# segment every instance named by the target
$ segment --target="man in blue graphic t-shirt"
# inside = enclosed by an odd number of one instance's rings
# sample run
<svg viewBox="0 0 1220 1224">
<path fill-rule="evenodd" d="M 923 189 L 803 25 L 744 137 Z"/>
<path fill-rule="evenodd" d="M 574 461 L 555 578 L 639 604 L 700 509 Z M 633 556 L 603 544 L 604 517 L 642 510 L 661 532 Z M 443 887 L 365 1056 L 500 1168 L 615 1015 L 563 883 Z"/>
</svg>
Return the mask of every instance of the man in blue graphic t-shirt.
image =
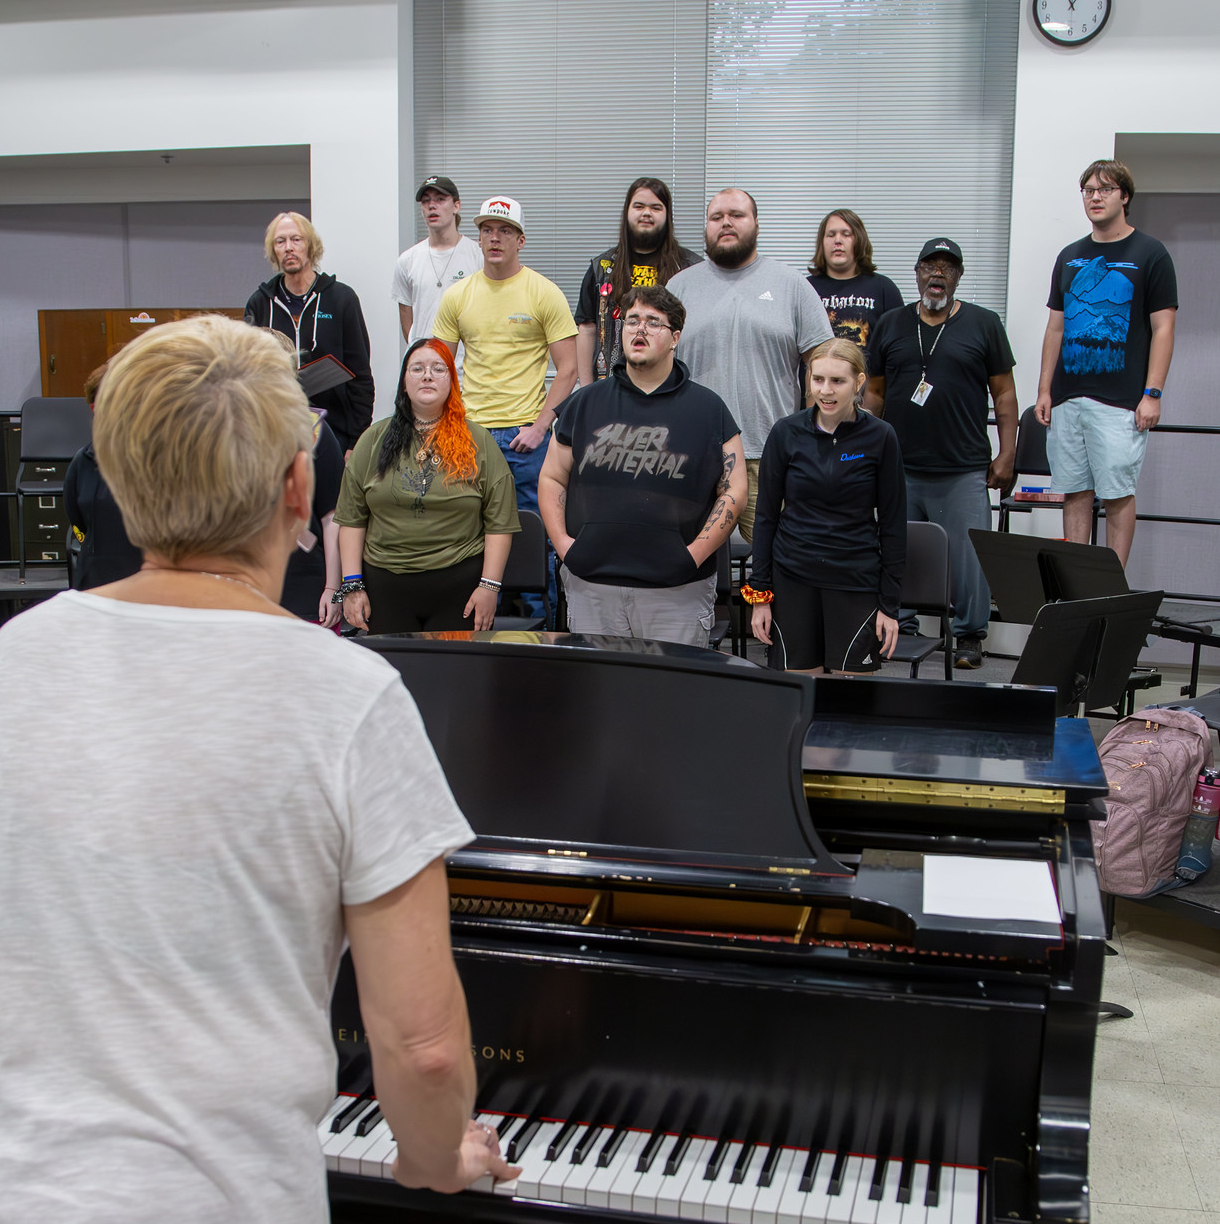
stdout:
<svg viewBox="0 0 1220 1224">
<path fill-rule="evenodd" d="M 1126 565 L 1136 522 L 1135 489 L 1150 429 L 1160 420 L 1160 401 L 1173 350 L 1177 292 L 1174 264 L 1162 243 L 1135 230 L 1126 220 L 1135 189 L 1130 169 L 1116 160 L 1094 161 L 1080 177 L 1081 194 L 1093 233 L 1061 250 L 1054 267 L 1048 304 L 1050 315 L 1044 338 L 1036 416 L 1048 429 L 1047 447 L 1054 489 L 1064 494 L 1063 529 L 1067 539 L 1086 544 L 1090 538 L 1094 495 L 1101 497 L 1106 509 L 1106 542 Z"/>
</svg>

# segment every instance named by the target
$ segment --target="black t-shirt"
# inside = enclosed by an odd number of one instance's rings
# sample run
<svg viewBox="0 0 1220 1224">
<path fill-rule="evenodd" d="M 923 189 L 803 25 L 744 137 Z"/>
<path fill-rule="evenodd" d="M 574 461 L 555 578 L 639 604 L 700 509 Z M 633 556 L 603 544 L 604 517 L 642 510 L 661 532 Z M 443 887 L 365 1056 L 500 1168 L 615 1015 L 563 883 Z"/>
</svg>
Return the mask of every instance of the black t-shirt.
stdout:
<svg viewBox="0 0 1220 1224">
<path fill-rule="evenodd" d="M 749 584 L 759 590 L 771 589 L 775 564 L 796 578 L 821 588 L 876 592 L 883 612 L 897 616 L 906 549 L 906 491 L 901 452 L 891 425 L 862 412 L 841 423 L 832 435 L 816 427 L 816 409 L 807 409 L 779 421 L 770 432 L 760 464 L 757 509 L 753 538 L 753 571 Z"/>
<path fill-rule="evenodd" d="M 865 349 L 868 345 L 872 328 L 881 315 L 904 304 L 900 291 L 892 280 L 880 274 L 862 274 L 846 279 L 836 279 L 829 276 L 813 273 L 808 276 L 808 280 L 820 297 L 836 337 L 851 339 Z"/>
<path fill-rule="evenodd" d="M 716 500 L 723 469 L 723 444 L 741 432 L 725 404 L 713 391 L 690 381 L 688 368 L 678 360 L 667 382 L 648 395 L 633 387 L 620 360 L 607 379 L 579 389 L 562 404 L 555 432 L 558 442 L 573 449 L 566 504 L 566 528 L 574 540 L 564 560 L 571 572 L 588 581 L 613 585 L 651 588 L 678 586 L 715 573 L 715 555 L 697 569 L 686 547 L 699 535 Z"/>
<path fill-rule="evenodd" d="M 1090 235 L 1069 245 L 1059 254 L 1052 274 L 1048 307 L 1064 313 L 1064 335 L 1052 382 L 1052 404 L 1058 404 L 1069 398 L 1088 397 L 1120 408 L 1135 409 L 1144 395 L 1151 339 L 1150 314 L 1178 306 L 1175 269 L 1164 244 L 1136 230 L 1118 242 L 1098 243 Z"/>
<path fill-rule="evenodd" d="M 986 423 L 989 415 L 989 378 L 1012 371 L 1015 361 L 1000 317 L 993 311 L 963 301 L 944 323 L 930 328 L 918 320 L 918 302 L 883 315 L 873 330 L 867 354 L 869 375 L 886 378 L 884 418 L 895 428 L 906 469 L 913 472 L 948 473 L 987 468 L 992 457 Z M 911 401 L 926 369 L 926 380 L 933 388 L 922 406 Z"/>
<path fill-rule="evenodd" d="M 594 324 L 597 328 L 593 358 L 595 376 L 601 378 L 621 357 L 621 321 L 617 314 L 614 301 L 629 287 L 654 285 L 658 283 L 655 253 L 633 255 L 631 285 L 620 288 L 610 284 L 617 247 L 603 252 L 592 260 L 585 272 L 574 317 L 577 324 Z M 679 246 L 680 269 L 702 261 L 695 252 Z M 597 359 L 602 347 L 602 328 L 610 351 L 604 370 L 599 372 Z M 603 296 L 601 290 L 608 286 L 612 290 L 605 295 L 606 310 L 604 319 L 601 310 Z"/>
<path fill-rule="evenodd" d="M 325 586 L 325 560 L 321 519 L 334 511 L 337 504 L 344 468 L 343 450 L 334 432 L 324 420 L 315 417 L 314 470 L 315 474 L 314 491 L 309 528 L 317 542 L 309 552 L 295 547 L 289 558 L 281 605 L 306 620 L 316 621 L 318 604 Z"/>
</svg>

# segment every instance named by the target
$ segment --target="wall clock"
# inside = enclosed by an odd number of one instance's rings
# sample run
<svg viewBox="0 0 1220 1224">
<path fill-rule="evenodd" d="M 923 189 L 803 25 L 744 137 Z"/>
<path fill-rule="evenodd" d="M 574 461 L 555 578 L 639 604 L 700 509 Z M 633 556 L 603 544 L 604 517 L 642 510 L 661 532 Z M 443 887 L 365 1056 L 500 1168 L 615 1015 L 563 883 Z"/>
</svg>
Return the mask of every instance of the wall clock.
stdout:
<svg viewBox="0 0 1220 1224">
<path fill-rule="evenodd" d="M 1111 13 L 1112 0 L 1033 0 L 1033 13 L 1036 25 L 1042 35 L 1055 45 L 1072 47 L 1082 45 L 1093 39 L 1104 27 Z"/>
</svg>

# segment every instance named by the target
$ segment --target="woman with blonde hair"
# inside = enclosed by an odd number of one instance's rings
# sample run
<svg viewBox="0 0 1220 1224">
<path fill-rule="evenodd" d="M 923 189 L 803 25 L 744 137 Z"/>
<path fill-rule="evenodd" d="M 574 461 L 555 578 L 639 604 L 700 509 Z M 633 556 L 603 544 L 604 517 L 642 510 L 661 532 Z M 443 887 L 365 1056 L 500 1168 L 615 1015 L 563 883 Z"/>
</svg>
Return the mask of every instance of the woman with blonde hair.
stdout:
<svg viewBox="0 0 1220 1224">
<path fill-rule="evenodd" d="M 839 338 L 822 343 L 810 354 L 807 370 L 807 408 L 776 423 L 768 438 L 760 464 L 758 506 L 753 545 L 753 572 L 741 593 L 753 606 L 752 631 L 772 649 L 772 665 L 795 671 L 862 673 L 876 670 L 897 645 L 899 598 L 906 551 L 906 490 L 900 450 L 892 427 L 861 409 L 866 373 L 864 353 L 853 341 Z"/>
<path fill-rule="evenodd" d="M 345 937 L 350 942 L 381 1112 L 400 1145 L 397 1174 L 405 1184 L 455 1192 L 486 1172 L 510 1176 L 490 1130 L 470 1122 L 475 1078 L 464 998 L 449 949 L 444 853 L 473 837 L 452 797 L 400 675 L 379 656 L 308 625 L 277 605 L 287 560 L 310 513 L 312 421 L 291 360 L 265 332 L 213 315 L 152 328 L 112 359 L 97 399 L 93 436 L 99 467 L 145 560 L 138 573 L 88 592 L 68 590 L 0 627 L 0 699 L 14 709 L 20 694 L 39 693 L 0 740 L 0 1014 L 38 1016 L 38 1023 L 9 1027 L 0 1061 L 6 1124 L 0 1131 L 0 1178 L 9 1215 L 28 1222 L 86 1218 L 95 1224 L 151 1224 L 165 1216 L 202 1222 L 242 1215 L 270 1224 L 323 1224 L 328 1219 L 326 1176 L 316 1128 L 334 1098 L 335 1053 L 326 1017 Z"/>
<path fill-rule="evenodd" d="M 373 425 L 359 440 L 346 469 L 336 515 L 343 572 L 340 596 L 347 623 L 377 633 L 491 629 L 512 534 L 520 530 L 512 476 L 506 461 L 487 429 L 466 420 L 453 358 L 444 343 L 427 338 L 413 343 L 404 357 L 394 415 Z"/>
</svg>

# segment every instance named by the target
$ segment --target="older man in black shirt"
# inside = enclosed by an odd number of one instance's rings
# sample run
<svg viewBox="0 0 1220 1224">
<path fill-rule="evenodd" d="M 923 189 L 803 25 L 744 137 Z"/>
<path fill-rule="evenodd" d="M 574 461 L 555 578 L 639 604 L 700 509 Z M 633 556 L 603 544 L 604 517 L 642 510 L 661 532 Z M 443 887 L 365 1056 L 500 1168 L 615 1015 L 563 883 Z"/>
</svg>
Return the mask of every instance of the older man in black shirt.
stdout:
<svg viewBox="0 0 1220 1224">
<path fill-rule="evenodd" d="M 951 546 L 951 592 L 954 605 L 955 665 L 961 668 L 979 668 L 990 614 L 990 591 L 968 534 L 969 528 L 991 529 L 991 510 L 987 488 L 1005 488 L 1013 474 L 1018 412 L 1012 369 L 1015 363 L 1000 316 L 984 308 L 954 299 L 964 266 L 960 246 L 948 238 L 933 238 L 924 245 L 915 268 L 919 301 L 884 314 L 873 330 L 868 349 L 869 381 L 865 407 L 885 417 L 898 434 L 907 480 L 908 518 L 940 523 L 949 534 Z M 995 406 L 1000 451 L 993 460 L 987 430 L 989 398 Z"/>
</svg>

